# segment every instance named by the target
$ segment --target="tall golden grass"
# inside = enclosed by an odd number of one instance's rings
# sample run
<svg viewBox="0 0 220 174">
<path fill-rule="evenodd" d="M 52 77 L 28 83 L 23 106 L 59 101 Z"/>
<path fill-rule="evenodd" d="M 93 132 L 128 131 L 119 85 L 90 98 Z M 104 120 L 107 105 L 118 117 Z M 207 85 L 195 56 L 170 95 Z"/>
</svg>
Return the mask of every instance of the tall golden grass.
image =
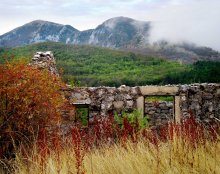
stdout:
<svg viewBox="0 0 220 174">
<path fill-rule="evenodd" d="M 169 174 L 174 173 L 178 174 L 180 173 L 184 174 L 193 173 L 204 174 L 213 173 L 217 174 L 220 173 L 220 145 L 219 141 L 206 141 L 202 143 L 199 143 L 195 146 L 188 142 L 176 136 L 173 139 L 166 142 L 160 142 L 156 145 L 145 140 L 141 140 L 135 143 L 128 141 L 124 144 L 104 145 L 101 147 L 93 149 L 85 153 L 80 171 L 77 170 L 75 152 L 71 144 L 66 145 L 58 154 L 55 150 L 51 153 L 42 162 L 42 157 L 35 148 L 29 153 L 25 155 L 21 150 L 17 151 L 15 160 L 11 162 L 11 171 L 16 174 L 71 174 L 77 173 L 100 174 L 145 174 L 150 173 L 154 174 L 162 173 Z"/>
<path fill-rule="evenodd" d="M 196 122 L 195 117 L 191 117 L 180 124 L 171 123 L 156 130 L 146 129 L 141 129 L 135 124 L 130 124 L 127 119 L 123 119 L 123 126 L 119 128 L 117 123 L 111 117 L 100 121 L 96 120 L 95 124 L 87 129 L 83 129 L 79 127 L 74 127 L 68 136 L 61 137 L 58 129 L 53 131 L 53 135 L 48 134 L 46 130 L 40 131 L 38 136 L 33 143 L 24 144 L 22 141 L 15 152 L 15 158 L 0 161 L 2 168 L 1 173 L 24 174 L 90 174 L 151 174 L 180 174 L 188 173 L 203 174 L 216 174 L 220 173 L 220 139 L 218 129 L 218 124 L 208 127 Z"/>
</svg>

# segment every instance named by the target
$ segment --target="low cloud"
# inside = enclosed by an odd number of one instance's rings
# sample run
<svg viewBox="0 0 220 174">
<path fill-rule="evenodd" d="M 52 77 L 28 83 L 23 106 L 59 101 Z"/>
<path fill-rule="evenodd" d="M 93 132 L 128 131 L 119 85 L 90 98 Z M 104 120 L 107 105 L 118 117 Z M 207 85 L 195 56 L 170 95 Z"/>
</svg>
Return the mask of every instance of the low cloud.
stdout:
<svg viewBox="0 0 220 174">
<path fill-rule="evenodd" d="M 208 46 L 220 51 L 220 41 L 219 36 L 220 32 L 219 27 L 220 29 L 220 10 L 216 7 L 220 7 L 220 1 L 216 0 L 209 1 L 207 0 L 202 0 L 198 1 L 195 0 L 185 4 L 179 4 L 168 6 L 162 9 L 155 11 L 150 15 L 153 21 L 152 28 L 150 36 L 150 41 L 153 42 L 163 39 L 176 43 L 177 42 L 189 41 L 197 44 L 203 46 Z"/>
</svg>

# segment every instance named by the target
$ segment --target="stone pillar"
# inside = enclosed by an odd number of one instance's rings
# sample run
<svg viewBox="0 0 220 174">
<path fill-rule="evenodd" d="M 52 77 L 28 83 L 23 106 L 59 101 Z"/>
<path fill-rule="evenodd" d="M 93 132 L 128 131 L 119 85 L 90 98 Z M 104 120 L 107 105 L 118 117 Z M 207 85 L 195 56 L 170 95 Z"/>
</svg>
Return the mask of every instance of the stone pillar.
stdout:
<svg viewBox="0 0 220 174">
<path fill-rule="evenodd" d="M 144 116 L 144 98 L 145 97 L 141 96 L 137 98 L 136 102 L 137 104 L 137 108 L 143 118 Z"/>
<path fill-rule="evenodd" d="M 176 123 L 180 123 L 181 121 L 181 116 L 180 101 L 180 96 L 175 96 L 174 99 L 175 106 L 174 107 L 174 111 L 173 116 L 174 114 L 174 119 Z"/>
</svg>

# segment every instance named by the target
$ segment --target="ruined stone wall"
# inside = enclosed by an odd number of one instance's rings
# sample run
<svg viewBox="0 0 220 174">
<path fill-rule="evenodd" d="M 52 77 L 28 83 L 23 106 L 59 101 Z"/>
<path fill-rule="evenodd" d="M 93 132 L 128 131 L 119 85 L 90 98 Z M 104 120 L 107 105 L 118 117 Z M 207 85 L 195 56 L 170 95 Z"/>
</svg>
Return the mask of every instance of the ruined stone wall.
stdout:
<svg viewBox="0 0 220 174">
<path fill-rule="evenodd" d="M 111 113 L 115 112 L 119 113 L 126 112 L 132 112 L 139 109 L 143 117 L 144 115 L 144 110 L 150 117 L 151 126 L 163 125 L 172 119 L 174 114 L 175 121 L 180 121 L 183 119 L 189 117 L 190 113 L 198 120 L 206 124 L 208 124 L 214 121 L 220 121 L 220 84 L 192 84 L 190 85 L 145 86 L 131 87 L 123 85 L 119 88 L 111 87 L 102 87 L 68 88 L 63 90 L 66 97 L 72 105 L 86 104 L 89 108 L 89 116 L 91 120 L 95 116 L 107 116 Z M 53 75 L 58 75 L 55 60 L 51 52 L 37 52 L 30 64 L 40 69 L 48 69 Z M 144 103 L 144 96 L 150 96 L 152 95 L 169 95 L 174 96 L 174 105 L 163 103 L 159 104 L 159 107 L 153 105 L 149 103 Z"/>
<path fill-rule="evenodd" d="M 174 117 L 173 110 L 173 102 L 160 101 L 154 102 L 146 102 L 145 100 L 145 109 L 144 116 L 146 116 L 148 118 L 149 122 L 149 126 L 162 125 L 164 125 L 170 121 L 173 121 L 173 115 Z"/>
<path fill-rule="evenodd" d="M 46 51 L 48 52 L 37 52 L 33 57 L 30 63 L 29 64 L 29 65 L 34 66 L 39 69 L 44 70 L 42 69 L 46 69 L 52 74 L 59 76 L 59 74 L 56 67 L 56 62 L 54 57 L 51 51 Z"/>
<path fill-rule="evenodd" d="M 138 107 L 136 102 L 137 98 L 141 95 L 140 91 L 138 87 L 132 87 L 122 86 L 118 88 L 112 87 L 98 87 L 76 88 L 71 88 L 64 90 L 66 98 L 71 102 L 69 103 L 76 105 L 85 104 L 89 105 L 90 118 L 94 117 L 95 116 L 106 116 L 111 113 L 116 112 L 120 114 L 120 113 L 125 112 L 131 112 Z"/>
<path fill-rule="evenodd" d="M 193 84 L 191 85 L 181 85 L 179 89 L 180 101 L 180 108 L 183 118 L 188 117 L 189 115 L 189 110 L 196 118 L 204 123 L 208 124 L 214 121 L 220 120 L 220 84 Z"/>
<path fill-rule="evenodd" d="M 150 125 L 153 126 L 163 125 L 169 121 L 172 121 L 174 117 L 178 115 L 182 119 L 189 117 L 191 112 L 196 119 L 206 124 L 215 121 L 220 120 L 220 84 L 193 84 L 191 85 L 163 86 L 166 90 L 164 91 L 162 86 L 155 86 L 129 87 L 124 85 L 118 88 L 112 87 L 97 87 L 75 88 L 70 88 L 65 90 L 65 94 L 67 99 L 74 105 L 83 104 L 88 104 L 90 112 L 90 118 L 97 116 L 108 116 L 108 114 L 115 112 L 119 113 L 126 112 L 131 112 L 135 110 L 140 109 L 137 104 L 138 98 L 148 95 L 171 95 L 180 97 L 180 101 L 179 106 L 174 106 L 172 102 L 160 102 L 155 105 L 155 104 L 143 101 L 144 114 L 149 116 Z M 171 92 L 167 91 L 168 88 L 173 88 L 174 86 L 177 90 L 175 92 Z M 180 113 L 175 113 L 177 109 L 175 107 L 180 108 Z M 151 89 L 147 93 L 145 89 Z"/>
</svg>

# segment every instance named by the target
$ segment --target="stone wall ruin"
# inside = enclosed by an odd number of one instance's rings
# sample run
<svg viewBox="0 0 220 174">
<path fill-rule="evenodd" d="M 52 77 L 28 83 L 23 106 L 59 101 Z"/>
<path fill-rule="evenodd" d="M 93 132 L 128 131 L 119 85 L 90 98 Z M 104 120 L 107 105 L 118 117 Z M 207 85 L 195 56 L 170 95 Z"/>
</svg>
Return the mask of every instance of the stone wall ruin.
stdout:
<svg viewBox="0 0 220 174">
<path fill-rule="evenodd" d="M 123 85 L 118 88 L 114 87 L 77 87 L 73 88 L 69 87 L 63 90 L 65 96 L 73 106 L 85 105 L 88 106 L 89 112 L 89 119 L 91 119 L 95 116 L 102 116 L 104 117 L 110 114 L 115 112 L 119 114 L 125 112 L 129 113 L 139 109 L 140 114 L 144 117 L 146 111 L 151 107 L 152 111 L 152 107 L 145 103 L 144 96 L 162 96 L 164 95 L 169 96 L 173 96 L 174 100 L 173 105 L 169 104 L 167 111 L 161 109 L 161 114 L 156 114 L 151 114 L 151 126 L 155 126 L 162 125 L 172 120 L 173 121 L 179 122 L 185 118 L 189 117 L 191 113 L 198 120 L 206 124 L 210 124 L 214 121 L 220 121 L 220 84 L 209 84 L 205 83 L 201 84 L 179 85 L 153 86 L 142 86 L 130 87 Z M 41 69 L 47 69 L 53 74 L 58 75 L 55 60 L 51 52 L 42 53 L 44 52 L 38 52 L 33 58 L 30 64 L 36 66 Z M 173 113 L 171 116 L 171 112 Z"/>
<path fill-rule="evenodd" d="M 220 119 L 220 84 L 203 84 L 182 85 L 168 86 L 150 86 L 134 87 L 122 86 L 118 88 L 112 87 L 98 87 L 76 88 L 70 88 L 65 90 L 66 96 L 70 102 L 74 105 L 82 104 L 86 104 L 89 106 L 90 114 L 90 118 L 97 116 L 106 116 L 111 113 L 115 112 L 118 113 L 127 112 L 129 113 L 138 110 L 143 114 L 147 111 L 150 116 L 151 126 L 163 125 L 169 121 L 174 120 L 178 122 L 185 118 L 189 117 L 191 112 L 195 116 L 197 120 L 201 121 L 207 124 Z M 174 96 L 174 103 L 167 103 L 163 102 L 158 104 L 163 108 L 154 107 L 156 108 L 154 110 L 152 105 L 148 103 L 145 103 L 144 98 L 147 94 L 148 96 L 155 95 L 161 96 L 162 95 L 169 95 Z M 155 91 L 146 91 L 150 89 Z"/>
<path fill-rule="evenodd" d="M 145 108 L 144 115 L 144 116 L 148 118 L 149 126 L 153 126 L 161 124 L 164 125 L 170 121 L 171 119 L 172 121 L 174 116 L 174 112 L 173 108 L 174 106 L 172 101 L 159 101 L 155 102 L 145 101 L 145 105 L 144 110 Z"/>
</svg>

